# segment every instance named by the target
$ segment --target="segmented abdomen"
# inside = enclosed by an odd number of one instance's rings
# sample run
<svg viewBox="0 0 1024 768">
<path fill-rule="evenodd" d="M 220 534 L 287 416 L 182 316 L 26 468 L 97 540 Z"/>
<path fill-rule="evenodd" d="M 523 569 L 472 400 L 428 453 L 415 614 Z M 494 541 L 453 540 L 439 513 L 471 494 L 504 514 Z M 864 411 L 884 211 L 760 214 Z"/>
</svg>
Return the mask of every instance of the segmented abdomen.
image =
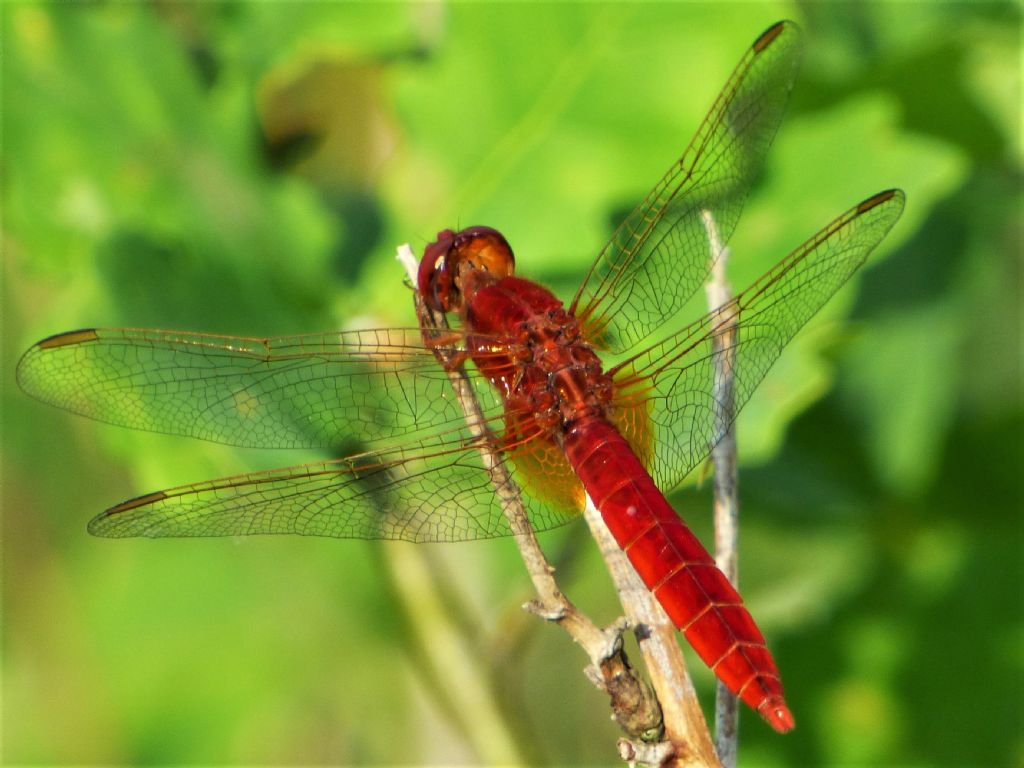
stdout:
<svg viewBox="0 0 1024 768">
<path fill-rule="evenodd" d="M 705 663 L 736 694 L 781 733 L 793 728 L 793 719 L 785 703 L 778 670 L 763 637 L 736 590 L 716 566 L 712 557 L 671 507 L 624 438 L 604 419 L 595 417 L 582 420 L 566 432 L 563 445 L 567 457 L 610 530 L 640 576 Z"/>
</svg>

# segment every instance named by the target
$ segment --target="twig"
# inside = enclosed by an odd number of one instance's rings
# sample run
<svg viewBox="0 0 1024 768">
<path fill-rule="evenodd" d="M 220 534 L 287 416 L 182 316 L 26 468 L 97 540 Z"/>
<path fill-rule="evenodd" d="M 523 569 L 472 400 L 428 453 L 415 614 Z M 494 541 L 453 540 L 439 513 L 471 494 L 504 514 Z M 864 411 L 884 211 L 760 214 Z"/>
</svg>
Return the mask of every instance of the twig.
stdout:
<svg viewBox="0 0 1024 768">
<path fill-rule="evenodd" d="M 592 666 L 587 670 L 591 679 L 609 695 L 615 720 L 634 738 L 645 738 L 660 731 L 661 712 L 647 685 L 633 672 L 622 649 L 621 636 L 626 627 L 620 620 L 604 631 L 578 610 L 561 591 L 553 576 L 553 572 L 536 539 L 521 501 L 520 493 L 505 464 L 491 449 L 492 442 L 466 373 L 461 367 L 450 364 L 451 353 L 440 347 L 434 350 L 448 374 L 472 435 L 479 441 L 481 459 L 496 491 L 538 598 L 524 607 L 542 617 L 563 627 L 588 655 Z M 416 295 L 417 314 L 423 327 L 430 329 L 446 329 L 445 317 L 428 309 Z M 404 265 L 412 282 L 416 283 L 417 260 L 407 244 L 398 248 L 398 258 Z"/>
<path fill-rule="evenodd" d="M 714 337 L 714 378 L 713 399 L 716 404 L 715 436 L 719 438 L 711 453 L 714 470 L 714 508 L 716 564 L 734 586 L 738 586 L 738 519 L 739 515 L 737 457 L 734 423 L 734 346 L 737 332 L 736 321 L 734 316 Z M 717 681 L 716 691 L 715 742 L 718 755 L 724 768 L 736 768 L 738 747 L 738 700 L 722 682 Z M 711 212 L 704 210 L 702 216 L 710 246 L 711 276 L 706 288 L 709 309 L 712 313 L 731 300 L 731 288 L 725 275 L 729 252 L 722 244 Z"/>
</svg>

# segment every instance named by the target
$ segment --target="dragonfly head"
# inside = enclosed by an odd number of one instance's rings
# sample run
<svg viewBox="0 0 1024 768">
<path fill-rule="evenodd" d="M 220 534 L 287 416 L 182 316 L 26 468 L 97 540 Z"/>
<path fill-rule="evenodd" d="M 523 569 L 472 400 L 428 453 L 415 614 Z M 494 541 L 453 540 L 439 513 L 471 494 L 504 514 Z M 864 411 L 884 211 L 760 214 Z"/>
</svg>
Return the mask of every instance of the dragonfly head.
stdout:
<svg viewBox="0 0 1024 768">
<path fill-rule="evenodd" d="M 447 229 L 438 233 L 436 240 L 425 249 L 418 273 L 418 290 L 426 303 L 432 310 L 446 312 L 459 310 L 463 303 L 463 288 L 469 273 L 485 273 L 499 279 L 514 274 L 514 255 L 507 241 L 496 229 L 476 225 L 457 232 Z"/>
</svg>

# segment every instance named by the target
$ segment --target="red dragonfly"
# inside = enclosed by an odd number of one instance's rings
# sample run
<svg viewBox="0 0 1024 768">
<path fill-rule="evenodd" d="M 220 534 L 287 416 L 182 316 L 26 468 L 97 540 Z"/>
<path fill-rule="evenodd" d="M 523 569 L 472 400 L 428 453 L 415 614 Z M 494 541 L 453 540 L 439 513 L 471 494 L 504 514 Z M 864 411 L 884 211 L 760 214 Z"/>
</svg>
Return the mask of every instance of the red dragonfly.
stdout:
<svg viewBox="0 0 1024 768">
<path fill-rule="evenodd" d="M 780 733 L 794 727 L 775 662 L 742 599 L 658 489 L 673 489 L 709 452 L 790 338 L 860 266 L 901 215 L 905 196 L 898 189 L 876 193 L 837 218 L 727 304 L 687 326 L 671 323 L 683 305 L 701 287 L 710 270 L 709 216 L 723 241 L 729 237 L 783 114 L 800 56 L 799 28 L 782 21 L 766 30 L 747 51 L 685 152 L 613 234 L 567 307 L 543 286 L 513 275 L 513 253 L 502 235 L 486 226 L 443 232 L 425 250 L 416 286 L 427 307 L 457 315 L 460 324 L 444 332 L 419 328 L 334 331 L 293 337 L 250 338 L 138 329 L 87 329 L 52 336 L 31 347 L 18 366 L 18 381 L 30 395 L 76 413 L 123 426 L 250 447 L 322 448 L 341 458 L 172 488 L 119 503 L 89 522 L 89 532 L 108 538 L 288 534 L 439 542 L 488 538 L 511 534 L 479 452 L 482 444 L 497 455 L 525 491 L 533 526 L 542 531 L 565 523 L 581 512 L 588 494 L 639 574 L 698 653 L 722 681 Z M 438 358 L 466 373 L 480 402 L 480 423 L 468 423 Z M 731 405 L 719 396 L 725 358 L 733 372 Z M 624 361 L 604 369 L 597 352 L 625 355 Z"/>
</svg>

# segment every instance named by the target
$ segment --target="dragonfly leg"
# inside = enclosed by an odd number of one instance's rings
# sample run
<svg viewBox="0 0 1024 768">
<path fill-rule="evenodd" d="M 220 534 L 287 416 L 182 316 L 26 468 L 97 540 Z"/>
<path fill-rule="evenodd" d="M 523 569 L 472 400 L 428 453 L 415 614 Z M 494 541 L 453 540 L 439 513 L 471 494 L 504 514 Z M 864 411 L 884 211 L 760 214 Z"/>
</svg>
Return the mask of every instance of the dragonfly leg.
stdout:
<svg viewBox="0 0 1024 768">
<path fill-rule="evenodd" d="M 429 335 L 424 332 L 423 337 L 424 346 L 433 352 L 446 371 L 450 373 L 462 368 L 467 360 L 470 359 L 470 353 L 457 345 L 464 340 L 464 335 L 455 331 L 445 331 L 441 329 L 431 330 Z"/>
</svg>

